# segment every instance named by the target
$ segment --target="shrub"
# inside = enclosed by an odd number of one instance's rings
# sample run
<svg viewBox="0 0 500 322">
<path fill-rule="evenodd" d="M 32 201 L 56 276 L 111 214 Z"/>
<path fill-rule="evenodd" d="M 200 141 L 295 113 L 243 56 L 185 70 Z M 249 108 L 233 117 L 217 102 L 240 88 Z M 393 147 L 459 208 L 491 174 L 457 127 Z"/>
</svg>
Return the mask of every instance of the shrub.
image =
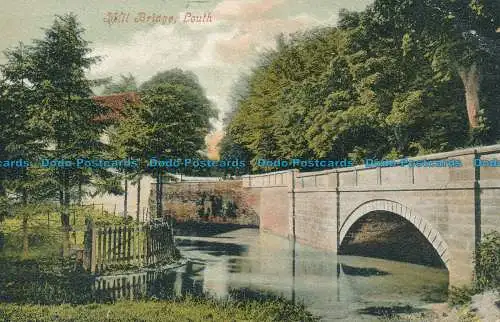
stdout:
<svg viewBox="0 0 500 322">
<path fill-rule="evenodd" d="M 449 292 L 449 296 L 448 301 L 451 306 L 459 306 L 464 305 L 470 302 L 472 297 L 475 293 L 473 288 L 465 286 L 463 287 L 456 287 L 452 286 Z"/>
<path fill-rule="evenodd" d="M 448 303 L 453 306 L 469 304 L 473 295 L 483 292 L 483 290 L 500 288 L 500 233 L 495 231 L 488 234 L 485 234 L 475 253 L 475 266 L 474 279 L 472 287 L 450 287 Z"/>
<path fill-rule="evenodd" d="M 500 287 L 500 233 L 495 231 L 484 235 L 482 240 L 476 251 L 475 258 L 475 270 L 474 287 L 478 293 L 483 291 L 483 290 L 496 288 Z"/>
</svg>

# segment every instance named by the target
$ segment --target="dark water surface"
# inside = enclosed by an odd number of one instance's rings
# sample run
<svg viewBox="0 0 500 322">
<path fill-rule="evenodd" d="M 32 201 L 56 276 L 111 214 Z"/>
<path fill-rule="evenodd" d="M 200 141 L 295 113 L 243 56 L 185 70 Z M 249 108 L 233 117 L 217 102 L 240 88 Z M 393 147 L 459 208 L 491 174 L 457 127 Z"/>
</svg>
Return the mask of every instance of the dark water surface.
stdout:
<svg viewBox="0 0 500 322">
<path fill-rule="evenodd" d="M 36 260 L 20 260 L 4 257 L 0 259 L 0 302 L 38 303 L 43 304 L 71 303 L 82 304 L 97 301 L 113 301 L 120 298 L 151 298 L 166 299 L 187 294 L 200 295 L 206 293 L 216 297 L 267 299 L 274 296 L 283 296 L 297 303 L 304 303 L 311 312 L 322 317 L 324 321 L 372 321 L 385 314 L 419 312 L 425 304 L 445 301 L 448 279 L 447 270 L 381 259 L 336 254 L 293 243 L 284 238 L 260 232 L 253 228 L 235 229 L 231 231 L 215 231 L 207 236 L 195 237 L 181 236 L 176 238 L 176 243 L 183 257 L 182 261 L 166 268 L 147 269 L 109 276 L 93 277 L 82 271 L 75 271 L 74 258 L 60 262 L 56 259 Z"/>
<path fill-rule="evenodd" d="M 257 229 L 240 229 L 208 237 L 177 237 L 177 244 L 183 256 L 188 259 L 187 265 L 176 270 L 182 277 L 183 290 L 191 284 L 198 290 L 220 297 L 231 296 L 235 290 L 244 290 L 257 297 L 262 293 L 281 295 L 298 303 L 304 303 L 310 311 L 323 317 L 324 321 L 339 320 L 348 321 L 373 320 L 381 314 L 419 312 L 422 306 L 429 303 L 445 301 L 448 278 L 447 270 L 412 264 L 366 257 L 338 255 L 332 253 L 293 243 L 284 238 L 261 232 Z"/>
</svg>

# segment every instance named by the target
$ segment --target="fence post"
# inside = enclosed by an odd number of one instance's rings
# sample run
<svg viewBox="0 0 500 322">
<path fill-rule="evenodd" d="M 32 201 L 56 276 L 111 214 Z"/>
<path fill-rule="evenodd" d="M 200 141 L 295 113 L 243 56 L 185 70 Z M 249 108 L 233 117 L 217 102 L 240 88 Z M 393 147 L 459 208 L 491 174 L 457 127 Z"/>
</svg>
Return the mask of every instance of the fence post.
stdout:
<svg viewBox="0 0 500 322">
<path fill-rule="evenodd" d="M 88 259 L 91 273 L 95 273 L 96 269 L 97 249 L 97 244 L 96 246 L 97 241 L 96 230 L 94 223 L 91 219 L 87 223 L 87 233 L 88 239 L 85 246 L 88 250 L 90 254 L 88 254 Z M 87 244 L 90 243 L 90 245 Z"/>
<path fill-rule="evenodd" d="M 144 264 L 146 267 L 148 263 L 148 259 L 149 251 L 148 253 L 149 245 L 149 239 L 148 226 L 144 225 L 143 228 L 144 239 L 143 246 L 143 252 Z"/>
</svg>

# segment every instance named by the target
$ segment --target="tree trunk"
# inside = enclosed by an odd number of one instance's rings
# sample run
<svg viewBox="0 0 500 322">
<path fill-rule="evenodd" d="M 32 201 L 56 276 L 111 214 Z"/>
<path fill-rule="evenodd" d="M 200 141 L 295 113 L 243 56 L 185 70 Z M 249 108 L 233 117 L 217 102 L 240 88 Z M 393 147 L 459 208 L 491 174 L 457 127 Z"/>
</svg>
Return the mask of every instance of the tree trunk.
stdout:
<svg viewBox="0 0 500 322">
<path fill-rule="evenodd" d="M 163 214 L 163 178 L 161 173 L 160 171 L 159 178 L 159 213 L 158 218 L 162 218 Z"/>
<path fill-rule="evenodd" d="M 23 239 L 23 254 L 24 258 L 27 258 L 28 254 L 29 245 L 28 226 L 28 214 L 24 212 L 23 217 L 22 223 Z M 26 207 L 28 203 L 28 198 L 26 189 L 23 189 L 22 194 L 22 203 L 24 207 L 25 211 L 27 211 Z"/>
<path fill-rule="evenodd" d="M 59 201 L 61 208 L 61 223 L 63 230 L 68 231 L 69 231 L 70 227 L 69 208 L 69 195 L 66 172 L 63 169 L 62 176 L 62 186 L 59 192 Z"/>
<path fill-rule="evenodd" d="M 156 201 L 155 199 L 156 207 L 156 216 L 158 216 L 159 210 L 159 185 L 159 170 L 157 170 L 156 176 L 155 189 L 155 193 Z"/>
<path fill-rule="evenodd" d="M 469 124 L 471 128 L 477 128 L 479 125 L 478 117 L 479 105 L 479 72 L 475 63 L 467 69 L 463 68 L 459 70 L 459 74 L 461 78 L 464 85 L 466 102 Z"/>
<path fill-rule="evenodd" d="M 140 207 L 141 195 L 140 197 L 141 189 L 141 176 L 139 176 L 137 184 L 137 194 L 136 211 L 136 219 L 137 223 L 139 223 L 140 213 Z"/>
<path fill-rule="evenodd" d="M 156 192 L 157 198 L 157 206 L 156 204 L 157 209 L 156 218 L 161 218 L 162 214 L 162 179 L 161 172 L 162 171 L 158 170 L 157 175 L 157 188 Z"/>
<path fill-rule="evenodd" d="M 23 238 L 23 257 L 26 258 L 27 258 L 29 249 L 29 245 L 28 226 L 28 219 L 25 214 L 23 218 L 22 224 Z"/>
<path fill-rule="evenodd" d="M 160 203 L 161 217 L 163 217 L 164 208 L 163 205 L 163 191 L 164 183 L 163 179 L 164 179 L 162 175 L 160 175 Z"/>
<path fill-rule="evenodd" d="M 128 208 L 127 203 L 128 205 L 128 181 L 129 180 L 125 179 L 125 186 L 124 203 L 124 208 L 123 217 L 126 218 L 127 216 L 127 212 Z"/>
<path fill-rule="evenodd" d="M 62 243 L 62 256 L 65 257 L 69 255 L 70 243 L 70 239 L 69 232 L 71 228 L 70 225 L 70 213 L 69 215 L 70 196 L 67 187 L 63 187 L 62 191 L 60 193 L 60 201 L 62 208 L 61 218 L 63 238 Z"/>
<path fill-rule="evenodd" d="M 78 204 L 81 208 L 82 202 L 82 192 L 83 194 L 82 189 L 82 179 L 83 178 L 79 177 L 78 194 Z"/>
<path fill-rule="evenodd" d="M 70 224 L 69 205 L 69 194 L 67 191 L 63 191 L 62 196 L 62 205 L 61 222 L 63 227 L 65 231 L 69 231 L 70 229 Z"/>
</svg>

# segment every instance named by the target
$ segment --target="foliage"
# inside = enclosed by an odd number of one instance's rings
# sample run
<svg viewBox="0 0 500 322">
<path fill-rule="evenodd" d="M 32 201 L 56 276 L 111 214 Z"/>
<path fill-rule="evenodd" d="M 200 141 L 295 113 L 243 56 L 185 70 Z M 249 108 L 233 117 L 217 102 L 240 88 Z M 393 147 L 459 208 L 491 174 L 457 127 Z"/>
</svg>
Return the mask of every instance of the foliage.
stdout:
<svg viewBox="0 0 500 322">
<path fill-rule="evenodd" d="M 135 158 L 139 158 L 146 161 L 153 157 L 160 158 L 172 158 L 195 157 L 204 145 L 204 138 L 211 127 L 209 120 L 216 115 L 212 106 L 206 97 L 194 74 L 175 69 L 156 75 L 141 86 L 141 104 L 137 106 L 127 106 L 124 111 L 125 118 L 113 134 L 112 141 L 122 148 L 125 155 Z M 148 170 L 145 164 L 141 164 L 144 173 Z"/>
<path fill-rule="evenodd" d="M 128 75 L 120 75 L 120 80 L 116 82 L 111 81 L 107 84 L 106 84 L 102 94 L 104 95 L 108 95 L 118 93 L 133 91 L 137 91 L 138 87 L 138 84 L 136 79 L 133 75 L 129 73 Z"/>
<path fill-rule="evenodd" d="M 448 303 L 453 306 L 463 305 L 469 303 L 470 303 L 472 297 L 475 293 L 474 289 L 470 287 L 465 286 L 461 287 L 456 287 L 452 286 L 449 292 L 449 296 Z"/>
<path fill-rule="evenodd" d="M 423 54 L 424 61 L 432 67 L 432 76 L 433 80 L 444 83 L 448 83 L 455 78 L 459 77 L 464 88 L 463 95 L 467 98 L 466 102 L 470 127 L 475 128 L 485 124 L 486 118 L 480 123 L 478 112 L 481 107 L 494 112 L 496 103 L 490 100 L 497 96 L 494 83 L 490 83 L 491 76 L 482 74 L 491 74 L 498 81 L 498 77 L 494 71 L 498 69 L 498 50 L 500 46 L 500 38 L 496 32 L 496 28 L 500 25 L 500 12 L 498 2 L 486 0 L 443 1 L 425 0 L 417 2 L 410 1 L 378 0 L 366 11 L 371 14 L 374 30 L 383 30 L 401 45 L 403 57 L 407 59 L 414 59 Z"/>
<path fill-rule="evenodd" d="M 500 288 L 500 233 L 496 231 L 486 234 L 485 234 L 477 248 L 475 259 L 475 273 L 474 286 L 478 293 L 488 289 Z"/>
<path fill-rule="evenodd" d="M 103 94 L 109 95 L 112 94 L 132 91 L 135 92 L 139 89 L 134 75 L 130 74 L 127 76 L 121 75 L 120 81 L 116 82 L 110 82 L 104 89 Z M 107 132 L 109 136 L 111 149 L 110 154 L 110 159 L 123 159 L 132 158 L 136 155 L 127 154 L 127 146 L 123 145 L 123 141 L 119 139 L 118 132 L 115 126 L 109 127 Z M 120 179 L 125 179 L 123 192 L 124 194 L 124 213 L 125 215 L 128 208 L 128 180 L 131 179 L 138 183 L 140 190 L 140 183 L 142 175 L 142 168 L 123 168 L 117 170 L 121 174 Z M 128 131 L 134 131 L 126 134 L 130 135 L 136 135 L 137 128 L 131 128 L 126 126 L 126 121 L 123 125 L 120 121 L 117 126 L 122 134 Z M 122 193 L 122 187 L 121 182 L 115 182 L 116 191 Z M 137 210 L 138 212 L 140 208 L 140 193 L 138 193 Z M 133 103 L 124 107 L 124 109 L 134 109 L 135 107 Z M 139 221 L 139 215 L 137 212 L 137 221 Z"/>
<path fill-rule="evenodd" d="M 17 160 L 21 159 L 31 161 L 47 145 L 37 139 L 41 133 L 36 125 L 32 121 L 36 113 L 36 99 L 34 92 L 27 79 L 33 62 L 30 53 L 31 49 L 22 43 L 17 47 L 4 51 L 7 60 L 6 64 L 0 66 L 2 77 L 0 81 L 0 116 L 3 125 L 0 129 L 0 158 L 7 160 Z M 0 196 L 4 213 L 12 203 L 25 203 L 46 198 L 51 189 L 40 189 L 40 187 L 46 188 L 49 183 L 43 175 L 43 171 L 26 168 L 0 168 Z"/>
<path fill-rule="evenodd" d="M 482 320 L 475 315 L 470 309 L 468 305 L 464 305 L 458 310 L 457 315 L 457 317 L 459 322 L 481 322 Z"/>
<path fill-rule="evenodd" d="M 246 161 L 250 159 L 250 152 L 246 148 L 239 144 L 235 142 L 230 134 L 226 134 L 221 140 L 218 145 L 220 153 L 220 160 L 229 160 Z M 237 175 L 243 172 L 244 174 L 245 169 L 237 168 L 227 168 L 223 170 L 225 175 L 233 174 L 231 175 Z"/>
<path fill-rule="evenodd" d="M 480 243 L 477 247 L 475 254 L 475 264 L 474 279 L 472 287 L 465 286 L 460 288 L 452 287 L 449 293 L 449 303 L 454 306 L 467 304 L 470 303 L 473 295 L 477 294 L 489 289 L 500 289 L 500 232 L 494 231 L 484 235 Z"/>
<path fill-rule="evenodd" d="M 141 86 L 141 103 L 125 107 L 124 114 L 125 118 L 112 134 L 111 141 L 124 155 L 141 160 L 138 171 L 141 174 L 147 173 L 157 176 L 157 190 L 161 196 L 160 174 L 166 169 L 157 168 L 148 166 L 149 160 L 153 158 L 157 160 L 172 159 L 200 158 L 200 152 L 205 146 L 205 137 L 211 128 L 210 118 L 215 117 L 216 113 L 194 74 L 176 69 L 157 74 Z M 188 174 L 190 171 L 182 171 Z M 158 213 L 162 211 L 157 209 Z"/>
</svg>

